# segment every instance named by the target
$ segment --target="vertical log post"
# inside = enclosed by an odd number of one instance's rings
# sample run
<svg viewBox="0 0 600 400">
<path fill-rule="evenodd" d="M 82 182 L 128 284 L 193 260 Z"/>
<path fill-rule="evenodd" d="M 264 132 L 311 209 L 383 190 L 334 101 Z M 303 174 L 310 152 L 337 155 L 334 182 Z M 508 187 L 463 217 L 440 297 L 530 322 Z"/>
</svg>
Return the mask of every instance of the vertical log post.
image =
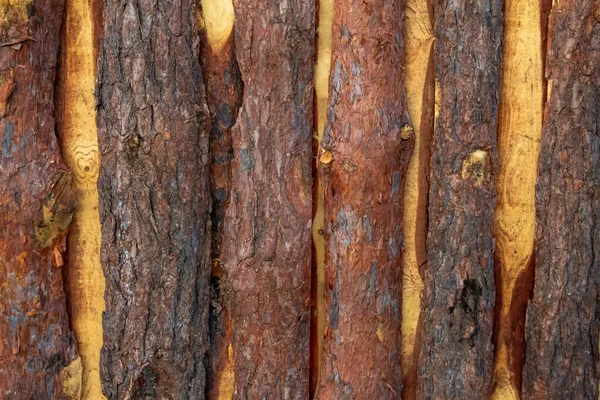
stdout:
<svg viewBox="0 0 600 400">
<path fill-rule="evenodd" d="M 231 313 L 233 336 L 232 348 L 235 367 L 235 399 L 284 398 L 307 399 L 309 391 L 309 366 L 312 188 L 313 71 L 314 61 L 315 1 L 262 2 L 260 6 L 253 0 L 240 0 L 235 3 L 235 51 L 244 86 L 242 105 L 232 132 L 231 190 L 229 204 L 225 212 L 221 259 L 232 295 Z"/>
<path fill-rule="evenodd" d="M 404 85 L 403 1 L 386 0 L 380 2 L 334 1 L 333 43 L 328 118 L 321 145 L 324 150 L 319 158 L 319 168 L 325 192 L 327 321 L 318 399 L 395 399 L 400 397 L 402 388 L 401 355 L 401 314 L 403 230 L 402 219 L 404 184 L 409 160 L 414 144 L 414 132 L 409 122 Z"/>
<path fill-rule="evenodd" d="M 528 306 L 525 331 L 526 355 L 523 376 L 523 399 L 598 398 L 600 313 L 599 302 L 600 262 L 596 251 L 600 238 L 600 90 L 600 3 L 590 0 L 557 2 L 551 11 L 546 74 L 551 89 L 544 113 L 544 120 L 536 197 L 537 226 L 536 233 L 536 265 L 533 297 Z"/>
<path fill-rule="evenodd" d="M 204 399 L 206 373 L 204 363 L 208 345 L 209 277 L 210 273 L 210 196 L 209 181 L 208 116 L 199 53 L 200 46 L 196 23 L 196 6 L 194 2 L 144 0 L 125 3 L 108 0 L 104 2 L 104 31 L 100 55 L 98 129 L 102 161 L 99 183 L 102 229 L 102 266 L 106 279 L 106 310 L 104 314 L 104 344 L 101 355 L 101 376 L 104 393 L 110 399 L 151 398 Z"/>
<path fill-rule="evenodd" d="M 71 175 L 62 164 L 55 129 L 54 110 L 54 84 L 63 7 L 63 0 L 40 0 L 16 2 L 0 0 L 0 353 L 0 398 L 45 399 L 61 398 L 67 394 L 63 389 L 63 382 L 69 380 L 70 371 L 67 367 L 76 357 L 76 346 L 69 327 L 63 281 L 63 271 L 66 249 L 66 235 L 75 207 L 75 193 Z"/>
<path fill-rule="evenodd" d="M 501 48 L 503 34 L 502 1 L 453 2 L 440 0 L 435 3 L 436 39 L 434 54 L 435 70 L 436 124 L 433 138 L 428 216 L 427 263 L 424 273 L 424 290 L 419 363 L 417 397 L 434 398 L 486 399 L 491 394 L 493 366 L 492 334 L 495 296 L 494 273 L 494 234 L 495 172 L 497 168 L 497 148 L 498 108 L 500 92 Z"/>
</svg>

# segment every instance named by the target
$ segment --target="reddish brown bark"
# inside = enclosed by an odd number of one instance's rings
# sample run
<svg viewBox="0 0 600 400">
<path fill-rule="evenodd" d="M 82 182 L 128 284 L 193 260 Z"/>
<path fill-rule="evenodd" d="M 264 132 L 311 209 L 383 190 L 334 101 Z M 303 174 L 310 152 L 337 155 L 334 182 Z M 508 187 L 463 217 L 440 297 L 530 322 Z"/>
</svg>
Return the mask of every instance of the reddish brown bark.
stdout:
<svg viewBox="0 0 600 400">
<path fill-rule="evenodd" d="M 550 100 L 546 103 L 536 195 L 537 222 L 535 283 L 533 297 L 528 306 L 526 326 L 526 360 L 523 373 L 523 398 L 530 399 L 598 398 L 599 365 L 598 351 L 600 307 L 599 300 L 600 266 L 596 248 L 600 240 L 599 217 L 600 203 L 600 5 L 595 0 L 558 2 L 551 11 L 546 75 L 551 85 Z"/>
<path fill-rule="evenodd" d="M 210 268 L 210 240 L 208 166 L 208 111 L 206 107 L 193 2 L 143 1 L 125 4 L 110 0 L 104 3 L 104 32 L 100 56 L 100 79 L 98 125 L 102 164 L 99 180 L 102 232 L 102 264 L 106 279 L 106 310 L 103 321 L 104 344 L 101 356 L 101 377 L 105 394 L 109 399 L 138 398 L 199 399 L 204 397 L 205 375 L 204 360 L 208 345 L 208 284 Z"/>
<path fill-rule="evenodd" d="M 312 118 L 315 15 L 314 1 L 263 2 L 259 7 L 254 0 L 239 0 L 235 5 L 235 51 L 244 86 L 243 100 L 236 124 L 232 130 L 233 157 L 230 201 L 225 214 L 221 259 L 233 294 L 231 309 L 235 371 L 235 399 L 274 398 L 307 399 L 309 387 L 309 352 L 312 180 Z"/>
<path fill-rule="evenodd" d="M 436 85 L 436 123 L 433 137 L 429 204 L 428 261 L 424 269 L 424 289 L 418 379 L 418 397 L 433 398 L 488 398 L 491 390 L 493 367 L 492 331 L 495 293 L 494 282 L 494 258 L 493 215 L 495 200 L 495 185 L 494 172 L 497 167 L 497 147 L 498 107 L 500 84 L 502 30 L 502 0 L 490 0 L 471 2 L 448 2 L 439 0 L 435 5 L 436 39 L 434 54 Z"/>
<path fill-rule="evenodd" d="M 210 351 L 208 356 L 207 393 L 210 399 L 220 398 L 222 381 L 226 373 L 232 368 L 230 364 L 229 349 L 232 340 L 231 319 L 229 314 L 230 298 L 226 286 L 221 281 L 226 279 L 221 263 L 221 244 L 223 233 L 223 222 L 225 215 L 225 209 L 229 199 L 231 175 L 231 161 L 233 157 L 231 138 L 231 128 L 234 126 L 241 103 L 243 91 L 243 85 L 235 56 L 233 34 L 220 49 L 212 49 L 205 33 L 202 38 L 202 63 L 206 87 L 207 101 L 211 116 L 210 151 L 210 186 L 212 201 L 211 221 L 212 225 L 212 240 L 211 251 L 212 265 L 211 288 L 211 305 L 209 319 Z"/>
<path fill-rule="evenodd" d="M 0 398 L 45 399 L 62 399 L 62 380 L 58 373 L 76 357 L 76 348 L 69 328 L 62 274 L 65 237 L 75 204 L 71 176 L 62 164 L 55 133 L 54 114 L 54 84 L 63 0 L 36 0 L 25 4 L 0 3 L 0 126 L 0 271 Z"/>
<path fill-rule="evenodd" d="M 409 123 L 404 86 L 402 1 L 388 0 L 378 2 L 334 1 L 332 68 L 330 83 L 330 102 L 327 125 L 321 145 L 325 152 L 320 157 L 320 166 L 325 192 L 327 321 L 320 386 L 317 394 L 319 399 L 395 399 L 400 397 L 402 382 L 400 355 L 401 292 L 402 282 L 401 256 L 403 248 L 402 225 L 402 198 L 407 167 L 414 144 L 413 130 Z"/>
</svg>

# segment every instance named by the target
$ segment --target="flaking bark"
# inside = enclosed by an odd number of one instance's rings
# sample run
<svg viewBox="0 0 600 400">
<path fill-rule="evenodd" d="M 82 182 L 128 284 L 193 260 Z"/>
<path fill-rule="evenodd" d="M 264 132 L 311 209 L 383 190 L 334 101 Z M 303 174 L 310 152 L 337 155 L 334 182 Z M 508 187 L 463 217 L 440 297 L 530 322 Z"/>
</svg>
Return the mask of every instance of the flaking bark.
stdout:
<svg viewBox="0 0 600 400">
<path fill-rule="evenodd" d="M 526 356 L 523 374 L 523 399 L 597 399 L 600 374 L 598 346 L 600 310 L 599 305 L 600 264 L 596 248 L 600 240 L 600 68 L 600 4 L 595 0 L 558 2 L 551 11 L 546 75 L 551 85 L 549 101 L 546 103 L 536 195 L 537 222 L 535 283 L 533 297 L 527 308 L 526 333 Z"/>
<path fill-rule="evenodd" d="M 401 313 L 403 233 L 402 218 L 404 183 L 409 160 L 414 144 L 413 129 L 409 123 L 404 85 L 403 2 L 395 0 L 368 2 L 339 0 L 334 2 L 333 41 L 328 118 L 322 142 L 319 167 L 325 193 L 326 282 L 327 316 L 320 384 L 317 395 L 319 399 L 399 399 L 402 389 L 401 356 Z"/>
<path fill-rule="evenodd" d="M 253 0 L 240 0 L 235 3 L 235 51 L 244 86 L 243 101 L 232 134 L 233 157 L 230 199 L 225 214 L 221 259 L 232 295 L 231 310 L 235 372 L 235 399 L 279 398 L 307 399 L 309 389 L 309 338 L 310 308 L 312 182 L 312 128 L 315 1 L 262 2 L 260 6 Z"/>
<path fill-rule="evenodd" d="M 55 133 L 54 112 L 54 84 L 59 44 L 60 26 L 64 3 L 60 0 L 37 0 L 25 3 L 0 2 L 0 115 L 0 399 L 63 399 L 61 370 L 76 357 L 76 346 L 69 328 L 62 274 L 63 258 L 66 251 L 66 234 L 75 206 L 72 178 L 62 163 Z"/>
<path fill-rule="evenodd" d="M 501 62 L 501 46 L 503 34 L 502 0 L 459 2 L 438 0 L 435 4 L 436 40 L 434 53 L 436 88 L 436 120 L 432 146 L 427 249 L 428 257 L 424 272 L 424 294 L 419 334 L 421 338 L 419 361 L 417 397 L 471 399 L 488 398 L 491 390 L 493 367 L 492 333 L 495 294 L 494 279 L 494 256 L 493 215 L 495 200 L 495 171 L 497 167 L 497 136 Z"/>
<path fill-rule="evenodd" d="M 106 280 L 106 310 L 103 321 L 104 341 L 101 357 L 101 377 L 105 395 L 110 399 L 137 398 L 200 399 L 204 397 L 205 373 L 204 360 L 208 345 L 208 284 L 210 268 L 210 195 L 208 181 L 208 112 L 204 96 L 204 87 L 199 58 L 199 40 L 195 22 L 195 3 L 187 1 L 142 1 L 130 3 L 109 0 L 104 3 L 104 32 L 100 55 L 98 125 L 102 164 L 99 180 L 102 232 L 102 264 Z"/>
</svg>

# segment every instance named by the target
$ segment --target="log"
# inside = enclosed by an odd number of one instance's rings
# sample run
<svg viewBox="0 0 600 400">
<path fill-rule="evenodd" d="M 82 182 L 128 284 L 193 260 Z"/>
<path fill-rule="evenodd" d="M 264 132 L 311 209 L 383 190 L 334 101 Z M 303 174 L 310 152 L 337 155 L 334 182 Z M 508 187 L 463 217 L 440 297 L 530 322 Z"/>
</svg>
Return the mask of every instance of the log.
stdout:
<svg viewBox="0 0 600 400">
<path fill-rule="evenodd" d="M 535 203 L 537 216 L 535 281 L 533 296 L 527 307 L 525 334 L 526 352 L 523 374 L 523 399 L 545 399 L 598 398 L 598 384 L 600 376 L 599 337 L 599 294 L 600 268 L 596 247 L 600 240 L 599 218 L 600 202 L 600 132 L 598 128 L 600 111 L 600 7 L 597 1 L 585 0 L 576 2 L 560 2 L 554 5 L 550 15 L 549 35 L 546 74 L 549 84 L 549 96 L 544 113 L 544 120 Z"/>
<path fill-rule="evenodd" d="M 62 163 L 55 128 L 54 85 L 60 36 L 60 27 L 64 4 L 62 0 L 36 0 L 24 2 L 0 1 L 0 223 L 0 349 L 0 398 L 47 399 L 64 398 L 63 382 L 69 381 L 70 370 L 67 366 L 77 357 L 76 345 L 69 326 L 65 293 L 63 289 L 63 271 L 66 249 L 66 237 L 75 207 L 75 191 L 72 176 Z"/>
<path fill-rule="evenodd" d="M 402 218 L 404 186 L 409 160 L 414 144 L 414 131 L 409 122 L 404 85 L 403 17 L 403 2 L 394 0 L 378 2 L 352 2 L 335 0 L 334 5 L 333 39 L 328 117 L 321 145 L 323 151 L 319 156 L 319 169 L 325 194 L 325 248 L 327 316 L 318 399 L 399 399 L 402 389 L 401 354 L 401 314 L 403 230 Z"/>
<path fill-rule="evenodd" d="M 500 91 L 501 47 L 503 35 L 502 0 L 486 0 L 475 2 L 455 2 L 437 1 L 434 6 L 435 34 L 436 40 L 434 52 L 435 74 L 435 125 L 433 137 L 428 214 L 427 263 L 424 269 L 424 293 L 419 333 L 421 340 L 418 371 L 417 398 L 452 398 L 469 399 L 488 398 L 491 393 L 493 366 L 493 352 L 492 339 L 495 296 L 494 271 L 494 234 L 495 174 L 498 156 L 497 149 L 498 109 Z"/>
<path fill-rule="evenodd" d="M 315 1 L 267 2 L 258 7 L 254 0 L 240 0 L 235 3 L 235 52 L 244 87 L 242 105 L 232 132 L 231 192 L 225 214 L 221 258 L 226 277 L 231 296 L 232 349 L 235 375 L 235 399 L 275 398 L 307 399 L 309 390 L 309 364 L 312 190 L 312 123 L 315 10 Z"/>
<path fill-rule="evenodd" d="M 101 377 L 104 394 L 110 399 L 137 398 L 204 399 L 206 373 L 204 361 L 208 346 L 208 331 L 210 248 L 209 130 L 209 119 L 199 53 L 200 45 L 196 22 L 196 6 L 193 2 L 145 1 L 130 3 L 109 0 L 104 3 L 104 30 L 100 55 L 98 102 L 98 131 L 102 165 L 99 177 L 100 211 L 102 230 L 101 262 L 106 280 L 106 309 L 103 320 L 104 342 L 101 354 Z"/>
</svg>

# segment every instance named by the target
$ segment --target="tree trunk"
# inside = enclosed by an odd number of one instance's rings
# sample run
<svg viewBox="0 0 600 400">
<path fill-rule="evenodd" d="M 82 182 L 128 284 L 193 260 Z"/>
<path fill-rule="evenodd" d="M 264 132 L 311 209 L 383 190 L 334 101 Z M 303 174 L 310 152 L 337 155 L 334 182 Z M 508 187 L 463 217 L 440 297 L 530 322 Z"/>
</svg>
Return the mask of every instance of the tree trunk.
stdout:
<svg viewBox="0 0 600 400">
<path fill-rule="evenodd" d="M 402 378 L 400 362 L 402 265 L 402 197 L 407 167 L 414 144 L 413 128 L 409 123 L 404 86 L 402 1 L 389 0 L 371 4 L 334 0 L 333 41 L 328 119 L 322 143 L 319 168 L 325 192 L 326 286 L 328 313 L 318 399 L 399 399 L 402 388 Z"/>
<path fill-rule="evenodd" d="M 427 243 L 428 258 L 424 273 L 425 290 L 422 309 L 421 344 L 419 362 L 417 397 L 434 398 L 487 398 L 491 391 L 493 364 L 492 334 L 495 293 L 494 278 L 494 261 L 493 206 L 495 202 L 495 184 L 494 173 L 497 169 L 497 145 L 496 140 L 500 83 L 502 30 L 502 0 L 487 0 L 476 2 L 453 2 L 439 1 L 435 4 L 436 40 L 434 55 L 436 87 L 436 122 L 432 146 L 431 179 L 429 202 L 429 227 Z"/>
<path fill-rule="evenodd" d="M 239 0 L 235 5 L 235 51 L 244 86 L 242 106 L 232 133 L 231 193 L 225 216 L 221 257 L 232 299 L 231 312 L 233 335 L 232 349 L 235 368 L 235 398 L 247 399 L 270 398 L 307 399 L 309 389 L 309 351 L 312 195 L 312 122 L 315 9 L 313 1 L 269 2 L 258 8 L 252 0 Z"/>
<path fill-rule="evenodd" d="M 210 240 L 208 166 L 208 113 L 204 96 L 204 87 L 199 58 L 199 38 L 196 27 L 195 5 L 190 2 L 160 2 L 145 1 L 124 4 L 117 1 L 107 0 L 104 9 L 104 32 L 100 57 L 98 128 L 102 162 L 99 180 L 102 229 L 102 264 L 106 278 L 106 310 L 103 321 L 104 339 L 101 360 L 101 374 L 104 393 L 110 399 L 135 398 L 204 399 L 205 373 L 204 360 L 208 345 L 208 307 L 210 260 Z"/>
<path fill-rule="evenodd" d="M 74 189 L 71 175 L 62 164 L 55 132 L 54 115 L 54 86 L 63 2 L 59 0 L 36 0 L 32 2 L 0 3 L 0 223 L 2 227 L 0 235 L 0 398 L 57 399 L 63 397 L 63 381 L 68 379 L 68 369 L 64 369 L 76 356 L 75 342 L 69 328 L 62 274 L 63 256 L 66 251 L 66 234 L 75 206 Z"/>
<path fill-rule="evenodd" d="M 523 398 L 530 399 L 598 398 L 599 365 L 598 351 L 600 266 L 595 248 L 600 241 L 599 219 L 600 201 L 600 117 L 600 5 L 591 0 L 556 3 L 551 13 L 548 61 L 546 72 L 550 87 L 548 100 L 545 110 L 536 198 L 537 215 L 536 250 L 536 275 L 533 297 L 527 308 L 526 335 L 527 348 L 523 375 Z"/>
</svg>

